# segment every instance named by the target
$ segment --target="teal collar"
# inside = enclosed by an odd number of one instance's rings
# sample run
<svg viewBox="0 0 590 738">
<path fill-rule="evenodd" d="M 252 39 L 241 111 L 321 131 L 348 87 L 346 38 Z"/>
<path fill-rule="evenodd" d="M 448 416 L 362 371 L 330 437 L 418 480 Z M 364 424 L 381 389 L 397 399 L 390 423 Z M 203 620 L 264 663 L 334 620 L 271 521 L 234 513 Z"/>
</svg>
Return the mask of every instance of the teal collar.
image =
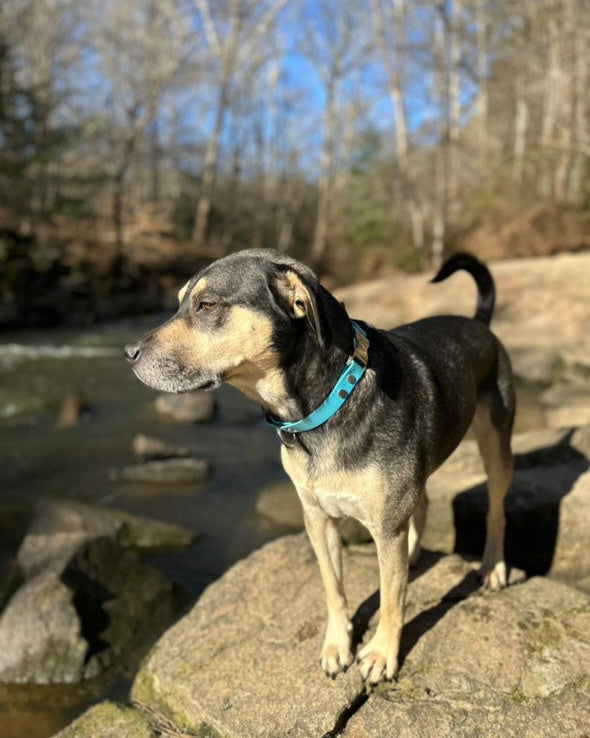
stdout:
<svg viewBox="0 0 590 738">
<path fill-rule="evenodd" d="M 282 422 L 269 415 L 266 416 L 266 422 L 278 430 L 290 433 L 298 433 L 314 429 L 322 425 L 337 413 L 354 389 L 364 374 L 367 367 L 369 343 L 365 332 L 356 322 L 351 321 L 355 334 L 355 351 L 349 358 L 336 384 L 328 396 L 318 408 L 306 417 L 300 420 L 292 422 Z"/>
</svg>

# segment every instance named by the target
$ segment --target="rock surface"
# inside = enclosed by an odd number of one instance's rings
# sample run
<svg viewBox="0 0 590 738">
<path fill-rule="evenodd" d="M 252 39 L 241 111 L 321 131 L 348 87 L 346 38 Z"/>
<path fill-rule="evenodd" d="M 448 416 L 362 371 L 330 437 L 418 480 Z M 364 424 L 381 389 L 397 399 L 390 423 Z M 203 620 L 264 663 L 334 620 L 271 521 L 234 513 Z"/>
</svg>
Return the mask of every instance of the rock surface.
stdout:
<svg viewBox="0 0 590 738">
<path fill-rule="evenodd" d="M 171 622 L 178 609 L 177 589 L 161 572 L 139 562 L 125 547 L 154 549 L 188 543 L 195 538 L 192 532 L 178 526 L 147 520 L 122 512 L 94 508 L 74 502 L 53 500 L 40 503 L 30 529 L 16 555 L 23 582 L 13 590 L 0 617 L 0 680 L 4 682 L 71 683 L 96 676 L 141 645 L 145 639 Z"/>
<path fill-rule="evenodd" d="M 260 493 L 256 503 L 256 511 L 276 523 L 285 526 L 301 531 L 304 527 L 303 510 L 294 485 L 289 481 L 284 481 L 269 486 Z M 347 543 L 364 543 L 373 540 L 364 526 L 353 518 L 343 518 L 339 525 L 342 540 Z"/>
<path fill-rule="evenodd" d="M 575 698 L 586 699 L 590 682 L 590 603 L 585 595 L 559 583 L 537 577 L 496 594 L 480 593 L 474 565 L 456 556 L 426 555 L 409 586 L 406 619 L 401 648 L 402 667 L 398 684 L 382 687 L 367 699 L 357 666 L 332 681 L 323 676 L 318 664 L 325 618 L 322 587 L 316 562 L 304 534 L 276 540 L 234 567 L 218 582 L 210 586 L 193 610 L 158 642 L 135 680 L 132 697 L 139 706 L 146 705 L 187 733 L 230 738 L 326 736 L 349 720 L 345 735 L 380 737 L 468 735 L 451 731 L 465 714 L 480 713 L 489 721 L 495 714 L 498 725 L 524 723 L 527 714 L 546 711 L 546 699 L 552 700 L 555 723 L 566 726 L 573 721 L 568 712 Z M 374 555 L 345 554 L 345 580 L 351 606 L 358 609 L 354 619 L 357 638 L 367 638 L 375 624 L 377 565 Z M 590 708 L 585 704 L 576 711 L 578 727 L 590 728 Z M 427 717 L 427 706 L 440 705 L 439 721 Z M 544 730 L 539 718 L 537 736 L 554 737 L 555 733 Z M 561 708 L 557 695 L 568 697 Z M 481 735 L 511 735 L 492 731 Z M 422 724 L 413 723 L 424 712 Z"/>
<path fill-rule="evenodd" d="M 156 460 L 174 458 L 182 458 L 189 455 L 189 450 L 181 446 L 176 446 L 159 439 L 140 433 L 134 437 L 132 444 L 132 450 L 138 461 Z"/>
<path fill-rule="evenodd" d="M 506 554 L 508 562 L 525 570 L 529 575 L 547 574 L 590 593 L 590 548 L 585 544 L 590 538 L 590 428 L 584 427 L 575 431 L 559 432 L 550 429 L 517 435 L 513 442 L 516 469 L 513 482 L 506 500 Z M 423 543 L 426 548 L 446 552 L 454 551 L 480 556 L 483 549 L 487 503 L 484 472 L 475 442 L 467 439 L 428 482 L 429 508 Z"/>
<path fill-rule="evenodd" d="M 156 460 L 126 466 L 121 471 L 121 478 L 128 482 L 148 484 L 184 484 L 199 483 L 207 480 L 211 472 L 211 465 L 207 460 L 192 458 L 176 458 L 172 459 Z"/>
<path fill-rule="evenodd" d="M 152 728 L 148 716 L 130 708 L 108 702 L 104 702 L 93 707 L 64 730 L 57 734 L 54 738 L 86 738 L 90 736 L 94 738 L 157 738 L 157 734 Z"/>
<path fill-rule="evenodd" d="M 208 421 L 214 418 L 217 410 L 216 398 L 214 393 L 208 392 L 197 391 L 179 394 L 163 394 L 158 396 L 154 402 L 154 406 L 159 413 L 168 418 L 178 422 L 189 423 Z"/>
</svg>

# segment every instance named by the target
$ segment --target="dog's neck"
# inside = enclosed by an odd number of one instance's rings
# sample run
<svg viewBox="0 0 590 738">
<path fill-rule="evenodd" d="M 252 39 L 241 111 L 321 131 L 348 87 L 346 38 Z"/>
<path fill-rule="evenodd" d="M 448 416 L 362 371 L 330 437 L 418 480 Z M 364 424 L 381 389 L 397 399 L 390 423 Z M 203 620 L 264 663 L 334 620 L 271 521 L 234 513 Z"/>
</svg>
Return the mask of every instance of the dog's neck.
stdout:
<svg viewBox="0 0 590 738">
<path fill-rule="evenodd" d="M 296 421 L 310 414 L 324 401 L 336 384 L 348 359 L 354 351 L 354 332 L 347 314 L 342 309 L 341 326 L 333 326 L 338 342 L 331 341 L 326 345 L 321 344 L 316 334 L 309 330 L 303 330 L 277 365 L 260 367 L 251 366 L 229 381 L 274 417 L 283 421 Z"/>
</svg>

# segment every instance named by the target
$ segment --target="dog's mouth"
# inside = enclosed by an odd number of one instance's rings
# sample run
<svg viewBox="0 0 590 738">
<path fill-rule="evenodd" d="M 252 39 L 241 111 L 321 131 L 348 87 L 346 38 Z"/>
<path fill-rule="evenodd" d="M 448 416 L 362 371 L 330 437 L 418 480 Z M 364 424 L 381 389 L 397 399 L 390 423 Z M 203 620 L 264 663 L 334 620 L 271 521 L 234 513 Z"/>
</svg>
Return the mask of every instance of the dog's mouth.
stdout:
<svg viewBox="0 0 590 738">
<path fill-rule="evenodd" d="M 170 371 L 169 366 L 163 366 L 156 362 L 146 362 L 141 360 L 132 366 L 132 369 L 139 380 L 153 389 L 160 391 L 178 394 L 194 391 L 212 391 L 220 387 L 223 382 L 223 377 L 208 372 L 190 375 L 185 374 L 174 367 L 175 371 Z"/>
<path fill-rule="evenodd" d="M 222 383 L 222 379 L 218 378 L 208 380 L 201 384 L 193 388 L 194 390 L 205 391 L 212 391 L 218 388 Z"/>
</svg>

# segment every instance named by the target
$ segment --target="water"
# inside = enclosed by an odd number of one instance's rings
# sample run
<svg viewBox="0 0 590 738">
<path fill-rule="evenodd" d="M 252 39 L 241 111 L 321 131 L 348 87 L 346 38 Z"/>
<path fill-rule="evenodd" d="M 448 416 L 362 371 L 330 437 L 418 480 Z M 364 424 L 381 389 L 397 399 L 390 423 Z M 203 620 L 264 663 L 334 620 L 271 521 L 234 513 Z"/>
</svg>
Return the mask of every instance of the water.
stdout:
<svg viewBox="0 0 590 738">
<path fill-rule="evenodd" d="M 69 498 L 92 504 L 107 505 L 187 526 L 202 534 L 197 543 L 183 551 L 150 556 L 149 560 L 197 597 L 206 585 L 222 574 L 230 565 L 264 543 L 287 531 L 256 515 L 253 505 L 262 487 L 285 477 L 279 462 L 279 443 L 275 432 L 263 422 L 260 409 L 233 389 L 224 386 L 218 393 L 219 415 L 213 422 L 187 426 L 162 419 L 152 408 L 156 393 L 138 382 L 122 356 L 122 345 L 158 324 L 167 316 L 157 315 L 146 318 L 127 320 L 83 331 L 61 330 L 4 335 L 0 348 L 0 565 L 11 561 L 25 532 L 36 501 L 45 496 Z M 114 688 L 106 680 L 81 687 L 0 687 L 0 737 L 45 738 L 64 726 L 76 712 L 111 688 L 123 699 L 132 674 L 118 675 Z M 117 480 L 117 471 L 132 461 L 131 440 L 139 431 L 189 448 L 195 456 L 211 460 L 214 470 L 210 481 L 197 485 L 152 486 L 126 484 Z M 90 414 L 71 429 L 55 430 L 55 425 L 64 397 L 80 391 L 89 404 Z"/>
<path fill-rule="evenodd" d="M 215 421 L 193 426 L 179 425 L 161 418 L 152 408 L 156 393 L 137 381 L 122 355 L 122 345 L 162 322 L 163 314 L 79 330 L 56 330 L 5 334 L 0 345 L 0 566 L 12 559 L 25 532 L 36 501 L 45 495 L 69 498 L 92 504 L 106 505 L 188 526 L 202 535 L 196 544 L 183 551 L 151 556 L 149 560 L 197 597 L 206 585 L 221 575 L 230 565 L 264 543 L 287 531 L 256 515 L 253 505 L 262 487 L 285 477 L 279 462 L 279 445 L 276 433 L 263 422 L 259 408 L 231 388 L 223 387 L 218 391 L 219 413 Z M 134 669 L 129 663 L 122 670 L 78 687 L 0 686 L 0 738 L 46 738 L 60 729 L 90 703 L 105 696 L 125 700 Z M 197 456 L 211 460 L 214 470 L 211 480 L 201 485 L 151 486 L 125 484 L 117 480 L 117 471 L 133 460 L 130 443 L 138 431 L 187 447 Z M 76 427 L 64 430 L 54 429 L 63 398 L 80 391 L 89 404 L 90 412 Z M 543 417 L 534 390 L 520 391 L 517 431 L 540 425 Z"/>
</svg>

